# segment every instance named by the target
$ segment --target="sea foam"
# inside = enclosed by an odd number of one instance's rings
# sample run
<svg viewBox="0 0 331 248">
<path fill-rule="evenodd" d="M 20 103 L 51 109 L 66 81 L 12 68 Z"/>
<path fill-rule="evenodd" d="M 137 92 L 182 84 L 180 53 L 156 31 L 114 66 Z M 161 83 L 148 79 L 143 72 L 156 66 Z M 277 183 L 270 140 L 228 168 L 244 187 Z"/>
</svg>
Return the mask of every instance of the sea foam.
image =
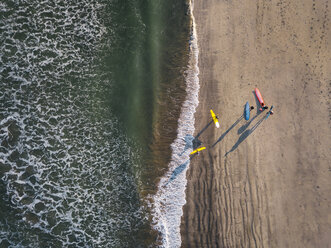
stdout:
<svg viewBox="0 0 331 248">
<path fill-rule="evenodd" d="M 100 17 L 104 7 L 95 1 L 84 0 L 77 2 L 55 1 L 33 1 L 16 3 L 7 1 L 0 4 L 2 17 L 0 23 L 2 30 L 0 46 L 0 186 L 2 206 L 0 216 L 0 246 L 21 247 L 130 247 L 137 242 L 131 234 L 137 233 L 144 218 L 140 205 L 134 176 L 131 172 L 135 155 L 126 135 L 120 131 L 117 119 L 106 109 L 103 94 L 104 90 L 109 84 L 106 72 L 102 72 L 100 77 L 96 72 L 99 68 L 97 54 L 101 49 L 99 45 L 103 39 L 113 39 L 107 32 Z"/>
<path fill-rule="evenodd" d="M 199 88 L 200 88 L 198 74 L 199 74 L 198 61 L 199 50 L 198 49 L 195 21 L 193 14 L 193 2 L 190 0 L 191 30 L 190 49 L 189 66 L 185 73 L 186 79 L 186 86 L 187 97 L 182 107 L 180 117 L 178 123 L 177 137 L 171 146 L 172 151 L 172 155 L 168 173 L 160 180 L 157 193 L 153 198 L 154 224 L 154 228 L 160 232 L 162 237 L 162 247 L 180 247 L 181 243 L 180 226 L 183 213 L 183 207 L 186 202 L 185 195 L 185 191 L 187 183 L 186 174 L 190 164 L 190 158 L 189 154 L 192 150 L 193 146 L 192 141 L 195 128 L 194 127 L 195 120 L 194 115 L 199 102 L 198 100 Z"/>
</svg>

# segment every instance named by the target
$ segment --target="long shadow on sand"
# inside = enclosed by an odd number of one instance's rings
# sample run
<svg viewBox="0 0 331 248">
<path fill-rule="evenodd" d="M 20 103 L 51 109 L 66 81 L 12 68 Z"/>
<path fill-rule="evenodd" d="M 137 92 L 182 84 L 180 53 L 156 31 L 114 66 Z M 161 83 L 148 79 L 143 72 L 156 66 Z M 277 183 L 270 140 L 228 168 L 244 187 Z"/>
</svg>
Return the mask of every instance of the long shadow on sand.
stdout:
<svg viewBox="0 0 331 248">
<path fill-rule="evenodd" d="M 233 146 L 230 151 L 229 151 L 224 155 L 226 156 L 230 153 L 234 151 L 248 136 L 252 134 L 257 127 L 263 122 L 264 119 L 265 121 L 265 116 L 262 116 L 264 117 L 260 119 L 252 128 L 247 130 L 242 134 L 241 135 L 238 140 Z"/>
<path fill-rule="evenodd" d="M 257 97 L 256 96 L 255 91 L 252 91 L 252 93 L 254 96 L 254 98 L 256 102 L 256 114 L 251 120 L 241 127 L 239 128 L 237 133 L 240 134 L 244 132 L 256 117 L 260 115 L 264 110 L 261 111 L 260 108 L 263 106 L 261 106 L 259 101 Z"/>
<path fill-rule="evenodd" d="M 196 140 L 213 122 L 213 120 L 211 120 L 196 136 L 195 137 Z"/>
<path fill-rule="evenodd" d="M 241 115 L 232 125 L 229 129 L 228 127 L 228 131 L 227 129 L 219 138 L 212 146 L 213 147 L 223 139 L 236 125 L 243 119 L 244 115 Z"/>
<path fill-rule="evenodd" d="M 184 150 L 180 153 L 177 155 L 182 156 L 185 152 L 185 151 L 191 148 L 193 148 L 193 142 L 195 138 L 191 135 L 187 134 L 184 138 L 185 144 Z"/>
<path fill-rule="evenodd" d="M 192 135 L 188 135 L 188 134 L 184 137 L 185 145 L 184 150 L 179 154 L 178 155 L 182 156 L 188 148 L 193 148 L 194 151 L 198 147 L 203 143 L 198 139 L 201 134 L 213 123 L 213 120 L 212 120 L 194 137 Z"/>
<path fill-rule="evenodd" d="M 172 173 L 169 180 L 168 181 L 165 185 L 166 186 L 172 181 L 175 179 L 176 179 L 177 176 L 184 171 L 184 170 L 188 165 L 190 161 L 191 160 L 198 154 L 195 154 L 193 155 L 186 161 L 182 164 L 175 168 L 175 169 Z"/>
<path fill-rule="evenodd" d="M 259 116 L 262 112 L 258 110 L 257 114 L 253 117 L 245 124 L 239 128 L 237 133 L 239 134 L 243 133 L 252 122 Z"/>
</svg>

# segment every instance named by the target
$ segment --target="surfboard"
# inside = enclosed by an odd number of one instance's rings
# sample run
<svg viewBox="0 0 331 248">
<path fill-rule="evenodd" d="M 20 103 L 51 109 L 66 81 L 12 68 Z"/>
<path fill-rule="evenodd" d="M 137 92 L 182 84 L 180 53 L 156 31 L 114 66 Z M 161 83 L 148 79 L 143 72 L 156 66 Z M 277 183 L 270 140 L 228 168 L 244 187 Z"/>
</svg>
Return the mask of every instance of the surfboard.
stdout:
<svg viewBox="0 0 331 248">
<path fill-rule="evenodd" d="M 249 120 L 250 116 L 250 107 L 248 102 L 246 102 L 245 109 L 244 110 L 244 114 L 245 120 Z"/>
<path fill-rule="evenodd" d="M 273 107 L 273 105 L 272 105 L 266 116 L 265 120 L 268 119 L 268 118 L 270 115 L 272 111 Z"/>
<path fill-rule="evenodd" d="M 196 149 L 189 154 L 192 155 L 196 153 L 205 149 L 206 149 L 206 147 L 203 147 Z"/>
<path fill-rule="evenodd" d="M 211 115 L 217 129 L 218 128 L 220 127 L 220 125 L 217 117 L 213 111 L 214 110 L 210 110 Z"/>
<path fill-rule="evenodd" d="M 265 104 L 261 94 L 258 88 L 255 88 L 255 92 L 256 96 L 258 99 L 258 100 L 262 107 L 264 107 Z"/>
</svg>

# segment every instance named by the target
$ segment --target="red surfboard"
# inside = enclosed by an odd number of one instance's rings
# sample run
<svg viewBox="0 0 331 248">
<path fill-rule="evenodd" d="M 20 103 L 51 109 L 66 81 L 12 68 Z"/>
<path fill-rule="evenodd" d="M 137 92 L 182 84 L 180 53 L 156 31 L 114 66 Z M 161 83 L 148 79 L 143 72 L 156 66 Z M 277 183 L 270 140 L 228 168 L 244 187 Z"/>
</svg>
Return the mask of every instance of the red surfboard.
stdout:
<svg viewBox="0 0 331 248">
<path fill-rule="evenodd" d="M 263 108 L 265 104 L 264 102 L 261 94 L 258 88 L 255 88 L 255 92 L 257 99 L 258 97 L 259 103 L 260 103 Z"/>
</svg>

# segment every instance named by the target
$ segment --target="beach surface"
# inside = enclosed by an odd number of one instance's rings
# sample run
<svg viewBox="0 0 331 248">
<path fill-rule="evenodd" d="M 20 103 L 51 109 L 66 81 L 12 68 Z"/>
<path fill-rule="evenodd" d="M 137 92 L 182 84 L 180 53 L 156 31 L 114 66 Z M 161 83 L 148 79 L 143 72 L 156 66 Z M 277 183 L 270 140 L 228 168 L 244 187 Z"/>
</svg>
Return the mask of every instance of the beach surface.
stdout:
<svg viewBox="0 0 331 248">
<path fill-rule="evenodd" d="M 194 12 L 197 28 L 199 51 L 200 86 L 199 105 L 195 116 L 196 122 L 195 127 L 198 138 L 207 149 L 193 159 L 187 174 L 186 203 L 181 225 L 182 247 L 331 247 L 331 160 L 330 151 L 331 130 L 330 126 L 331 112 L 330 100 L 331 82 L 331 42 L 330 1 L 322 0 L 310 0 L 274 1 L 258 0 L 238 1 L 194 0 Z M 267 106 L 274 105 L 274 114 L 265 120 L 267 111 L 260 112 L 258 103 L 253 92 L 256 87 L 260 89 Z M 217 130 L 213 124 L 204 129 L 210 121 L 210 108 L 219 116 L 221 127 Z M 251 113 L 251 119 L 247 122 L 243 117 L 244 106 L 247 100 L 255 108 Z"/>
</svg>

